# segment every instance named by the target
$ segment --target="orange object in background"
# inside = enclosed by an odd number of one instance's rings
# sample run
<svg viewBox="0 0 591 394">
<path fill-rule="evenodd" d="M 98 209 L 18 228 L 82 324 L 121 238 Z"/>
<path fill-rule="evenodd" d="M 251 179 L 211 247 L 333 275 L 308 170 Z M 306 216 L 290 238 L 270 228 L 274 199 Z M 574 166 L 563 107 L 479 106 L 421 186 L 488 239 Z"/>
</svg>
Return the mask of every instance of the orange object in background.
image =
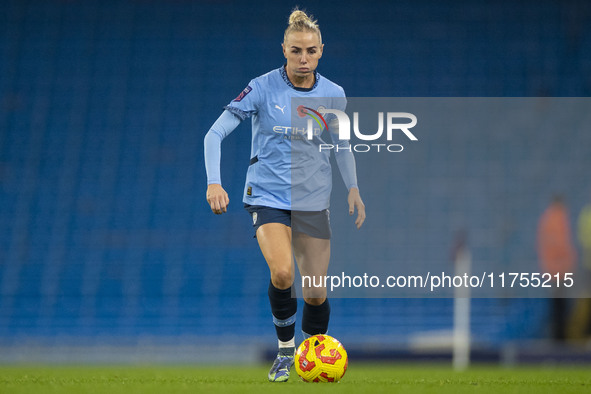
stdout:
<svg viewBox="0 0 591 394">
<path fill-rule="evenodd" d="M 544 271 L 553 275 L 559 273 L 574 272 L 577 255 L 571 235 L 570 225 L 567 208 L 560 197 L 555 197 L 549 207 L 545 210 L 540 219 L 538 227 L 538 252 L 541 267 Z"/>
</svg>

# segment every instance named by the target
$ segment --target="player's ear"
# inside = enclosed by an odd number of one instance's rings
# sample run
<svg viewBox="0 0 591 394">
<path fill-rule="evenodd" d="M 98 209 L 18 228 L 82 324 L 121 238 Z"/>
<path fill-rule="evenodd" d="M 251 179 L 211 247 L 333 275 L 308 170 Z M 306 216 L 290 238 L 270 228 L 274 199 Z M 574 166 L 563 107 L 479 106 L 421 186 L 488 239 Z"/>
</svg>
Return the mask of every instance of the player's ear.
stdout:
<svg viewBox="0 0 591 394">
<path fill-rule="evenodd" d="M 321 44 L 320 47 L 319 52 L 319 56 L 318 58 L 320 59 L 322 57 L 324 44 Z"/>
<path fill-rule="evenodd" d="M 285 44 L 283 43 L 281 43 L 282 49 L 283 54 L 286 59 L 287 59 Z"/>
</svg>

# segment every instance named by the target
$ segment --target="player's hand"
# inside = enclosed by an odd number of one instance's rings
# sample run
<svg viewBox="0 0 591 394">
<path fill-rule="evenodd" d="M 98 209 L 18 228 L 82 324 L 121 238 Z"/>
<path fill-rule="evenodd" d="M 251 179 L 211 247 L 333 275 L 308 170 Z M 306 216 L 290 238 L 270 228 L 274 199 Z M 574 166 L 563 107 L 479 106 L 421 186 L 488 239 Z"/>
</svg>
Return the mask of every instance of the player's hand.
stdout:
<svg viewBox="0 0 591 394">
<path fill-rule="evenodd" d="M 362 200 L 358 188 L 351 188 L 349 191 L 348 197 L 349 211 L 349 215 L 353 215 L 356 208 L 357 210 L 357 217 L 355 221 L 355 224 L 358 230 L 361 227 L 366 217 L 365 206 Z"/>
<path fill-rule="evenodd" d="M 209 204 L 213 213 L 218 214 L 218 215 L 227 212 L 227 207 L 229 203 L 229 198 L 227 193 L 220 184 L 209 184 L 207 190 L 206 197 Z"/>
</svg>

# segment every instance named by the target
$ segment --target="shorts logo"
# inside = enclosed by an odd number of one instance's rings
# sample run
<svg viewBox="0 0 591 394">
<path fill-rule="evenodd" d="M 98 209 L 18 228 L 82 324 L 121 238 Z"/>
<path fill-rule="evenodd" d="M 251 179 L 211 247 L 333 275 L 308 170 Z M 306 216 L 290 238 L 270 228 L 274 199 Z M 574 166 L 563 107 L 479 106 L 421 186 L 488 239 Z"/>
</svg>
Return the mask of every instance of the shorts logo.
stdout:
<svg viewBox="0 0 591 394">
<path fill-rule="evenodd" d="M 258 212 L 253 212 L 252 217 L 253 221 L 253 225 L 256 225 L 258 216 L 257 213 Z"/>
<path fill-rule="evenodd" d="M 248 86 L 232 101 L 239 102 L 253 89 L 249 86 Z"/>
</svg>

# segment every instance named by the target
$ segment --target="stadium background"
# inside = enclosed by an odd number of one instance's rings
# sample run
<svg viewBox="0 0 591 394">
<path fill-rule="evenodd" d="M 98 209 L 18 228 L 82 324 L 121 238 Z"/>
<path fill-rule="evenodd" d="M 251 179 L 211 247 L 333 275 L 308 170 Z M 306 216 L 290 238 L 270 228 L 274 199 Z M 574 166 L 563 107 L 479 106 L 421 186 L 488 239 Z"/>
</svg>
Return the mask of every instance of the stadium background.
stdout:
<svg viewBox="0 0 591 394">
<path fill-rule="evenodd" d="M 203 137 L 226 103 L 236 96 L 250 79 L 283 64 L 280 44 L 291 4 L 255 1 L 55 1 L 3 0 L 0 18 L 0 302 L 0 360 L 62 360 L 163 359 L 176 361 L 218 358 L 255 360 L 259 350 L 273 348 L 274 341 L 266 290 L 269 276 L 240 203 L 249 152 L 249 121 L 239 127 L 223 144 L 222 178 L 231 200 L 231 212 L 221 217 L 212 215 L 205 201 L 206 180 L 203 159 Z M 326 47 L 319 71 L 342 86 L 351 97 L 515 96 L 588 96 L 591 91 L 591 8 L 583 1 L 453 1 L 298 2 L 318 18 Z M 452 300 L 422 299 L 334 299 L 331 333 L 353 348 L 407 350 L 415 338 L 452 328 Z M 548 338 L 548 299 L 485 299 L 473 301 L 472 324 L 477 348 L 499 350 L 512 344 Z M 509 240 L 497 246 L 508 252 L 535 258 L 533 239 L 537 219 L 554 191 L 565 191 L 573 219 L 590 197 L 588 181 L 575 174 L 548 175 L 548 180 L 530 189 L 531 210 L 517 214 L 518 229 L 495 238 Z M 569 159 L 563 152 L 582 147 L 578 140 L 565 140 L 559 148 L 543 138 L 539 142 L 558 169 Z M 404 178 L 402 188 L 417 189 L 420 179 Z M 437 222 L 448 223 L 450 212 L 439 210 Z M 453 236 L 445 235 L 451 241 L 441 252 L 447 262 Z M 591 154 L 580 167 L 591 168 Z"/>
</svg>

